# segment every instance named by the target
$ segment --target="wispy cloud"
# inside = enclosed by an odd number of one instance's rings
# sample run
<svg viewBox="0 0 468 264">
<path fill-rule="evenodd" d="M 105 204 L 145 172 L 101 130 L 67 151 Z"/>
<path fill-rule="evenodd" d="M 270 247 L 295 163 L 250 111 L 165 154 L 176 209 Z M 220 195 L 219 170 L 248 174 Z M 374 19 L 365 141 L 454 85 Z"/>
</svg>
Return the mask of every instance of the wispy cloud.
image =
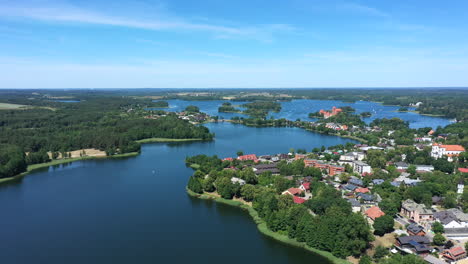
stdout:
<svg viewBox="0 0 468 264">
<path fill-rule="evenodd" d="M 389 17 L 391 16 L 387 13 L 376 8 L 356 3 L 352 3 L 351 2 L 347 3 L 343 3 L 338 6 L 341 9 L 356 13 L 358 13 L 372 16 L 385 17 Z"/>
<path fill-rule="evenodd" d="M 284 24 L 273 24 L 249 26 L 228 26 L 206 23 L 198 23 L 190 21 L 174 16 L 162 16 L 155 18 L 146 20 L 121 16 L 109 15 L 68 5 L 62 5 L 43 7 L 45 6 L 24 6 L 4 5 L 0 7 L 0 16 L 4 18 L 23 18 L 49 22 L 62 23 L 74 23 L 113 26 L 160 31 L 166 30 L 167 31 L 173 30 L 184 31 L 199 31 L 211 33 L 220 38 L 229 38 L 238 37 L 268 41 L 272 41 L 274 33 L 293 31 L 295 27 Z"/>
</svg>

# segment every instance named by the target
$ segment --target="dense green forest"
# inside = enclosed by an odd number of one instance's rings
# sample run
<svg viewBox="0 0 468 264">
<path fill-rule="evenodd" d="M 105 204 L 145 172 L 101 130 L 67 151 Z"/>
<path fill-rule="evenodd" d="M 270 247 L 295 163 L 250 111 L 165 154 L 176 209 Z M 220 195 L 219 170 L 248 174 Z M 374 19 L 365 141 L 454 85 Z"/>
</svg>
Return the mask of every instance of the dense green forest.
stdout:
<svg viewBox="0 0 468 264">
<path fill-rule="evenodd" d="M 228 112 L 237 113 L 241 112 L 241 111 L 233 106 L 232 105 L 230 102 L 225 102 L 218 108 L 218 112 Z"/>
<path fill-rule="evenodd" d="M 55 96 L 37 93 L 30 93 L 28 98 L 21 92 L 2 95 L 2 102 L 22 104 L 29 106 L 24 109 L 0 110 L 0 144 L 1 166 L 0 177 L 7 177 L 19 171 L 24 171 L 22 163 L 18 162 L 18 149 L 23 153 L 28 153 L 23 158 L 27 164 L 43 163 L 49 160 L 48 152 L 52 152 L 52 158 L 58 157 L 58 153 L 63 153 L 74 150 L 93 148 L 105 151 L 109 155 L 140 151 L 140 144 L 134 141 L 149 138 L 166 138 L 183 139 L 187 138 L 212 139 L 213 136 L 206 127 L 192 125 L 187 121 L 179 119 L 174 113 L 170 113 L 157 119 L 144 118 L 152 111 L 145 110 L 150 107 L 167 105 L 161 102 L 154 103 L 149 99 L 115 96 L 100 94 L 96 95 L 85 92 L 81 93 L 67 93 L 67 96 L 80 99 L 78 103 L 66 103 L 56 102 L 54 98 L 63 98 L 59 95 Z M 10 169 L 15 163 L 18 170 Z"/>
<path fill-rule="evenodd" d="M 281 104 L 277 102 L 269 101 L 254 101 L 256 102 L 246 103 L 241 106 L 247 108 L 243 113 L 250 116 L 254 118 L 266 118 L 266 117 L 270 111 L 277 112 L 281 111 Z"/>
</svg>

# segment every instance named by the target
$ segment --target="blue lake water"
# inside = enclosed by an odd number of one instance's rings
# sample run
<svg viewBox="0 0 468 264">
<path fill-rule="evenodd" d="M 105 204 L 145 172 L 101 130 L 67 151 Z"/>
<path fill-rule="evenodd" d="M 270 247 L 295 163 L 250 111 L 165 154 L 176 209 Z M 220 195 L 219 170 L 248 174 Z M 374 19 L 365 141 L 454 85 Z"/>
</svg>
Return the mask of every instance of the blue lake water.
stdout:
<svg viewBox="0 0 468 264">
<path fill-rule="evenodd" d="M 55 102 L 68 103 L 78 103 L 82 101 L 78 100 L 54 100 Z"/>
<path fill-rule="evenodd" d="M 358 101 L 354 103 L 348 103 L 340 101 L 330 100 L 316 100 L 303 99 L 287 102 L 281 102 L 282 110 L 278 113 L 269 113 L 275 118 L 285 118 L 291 120 L 301 119 L 302 120 L 312 121 L 316 120 L 308 117 L 308 113 L 320 111 L 321 109 L 328 110 L 334 106 L 339 107 L 346 106 L 350 106 L 356 109 L 357 114 L 364 112 L 371 112 L 372 116 L 368 118 L 364 118 L 364 122 L 368 123 L 377 118 L 388 118 L 397 117 L 409 122 L 411 128 L 431 127 L 435 128 L 438 126 L 445 126 L 451 123 L 450 119 L 439 117 L 426 116 L 411 112 L 396 112 L 401 107 L 395 106 L 385 106 L 379 103 L 364 101 Z M 199 107 L 201 111 L 213 116 L 219 116 L 225 119 L 229 119 L 235 116 L 246 117 L 245 115 L 234 113 L 222 113 L 218 112 L 218 108 L 224 102 L 229 102 L 224 100 L 206 101 L 195 101 L 173 100 L 166 100 L 169 104 L 169 108 L 161 108 L 161 110 L 172 111 L 176 112 L 183 111 L 189 105 L 194 105 Z M 247 102 L 230 102 L 234 105 L 240 105 Z M 409 108 L 411 111 L 415 108 Z"/>
<path fill-rule="evenodd" d="M 186 181 L 193 171 L 184 165 L 184 159 L 188 156 L 199 154 L 217 155 L 221 157 L 234 156 L 239 149 L 247 153 L 265 154 L 284 153 L 291 148 L 304 148 L 310 150 L 315 147 L 343 144 L 352 140 L 310 132 L 297 128 L 255 128 L 227 123 L 211 123 L 206 126 L 217 135 L 215 141 L 169 144 L 148 144 L 143 146 L 141 155 L 131 158 L 81 161 L 49 168 L 28 175 L 19 183 L 0 187 L 0 202 L 2 209 L 0 236 L 3 242 L 0 257 L 3 263 L 46 263 L 50 264 L 81 263 L 205 263 L 217 261 L 224 263 L 299 263 L 328 263 L 324 259 L 302 249 L 288 246 L 268 238 L 259 233 L 249 214 L 237 208 L 189 197 L 185 192 Z"/>
</svg>

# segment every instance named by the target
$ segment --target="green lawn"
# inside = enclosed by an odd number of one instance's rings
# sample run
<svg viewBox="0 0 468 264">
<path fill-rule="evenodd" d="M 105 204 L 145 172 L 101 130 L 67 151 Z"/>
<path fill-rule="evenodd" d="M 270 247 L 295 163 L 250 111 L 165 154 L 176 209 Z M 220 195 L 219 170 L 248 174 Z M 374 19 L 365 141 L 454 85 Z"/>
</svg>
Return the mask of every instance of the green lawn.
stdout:
<svg viewBox="0 0 468 264">
<path fill-rule="evenodd" d="M 0 103 L 0 110 L 5 110 L 18 109 L 27 107 L 26 105 L 14 104 L 4 103 Z"/>
</svg>

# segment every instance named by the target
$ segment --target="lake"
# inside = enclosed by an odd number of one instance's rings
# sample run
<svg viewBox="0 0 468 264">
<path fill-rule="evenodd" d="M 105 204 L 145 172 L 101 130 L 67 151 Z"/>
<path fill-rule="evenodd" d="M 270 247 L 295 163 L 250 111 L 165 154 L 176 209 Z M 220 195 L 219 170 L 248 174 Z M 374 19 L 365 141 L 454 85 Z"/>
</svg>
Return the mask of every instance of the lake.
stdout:
<svg viewBox="0 0 468 264">
<path fill-rule="evenodd" d="M 0 201 L 2 208 L 0 235 L 3 241 L 0 257 L 3 263 L 113 263 L 206 263 L 218 261 L 225 263 L 328 263 L 324 259 L 302 249 L 289 246 L 266 237 L 259 233 L 253 221 L 247 213 L 238 208 L 189 197 L 185 192 L 186 182 L 193 171 L 184 165 L 184 159 L 188 156 L 199 154 L 217 155 L 221 157 L 234 156 L 239 149 L 246 153 L 265 154 L 285 153 L 291 148 L 303 148 L 310 150 L 315 147 L 343 144 L 352 140 L 310 132 L 297 128 L 255 128 L 227 123 L 212 123 L 207 125 L 216 135 L 215 141 L 171 144 L 149 144 L 143 146 L 141 155 L 131 158 L 81 161 L 49 168 L 30 174 L 20 183 L 0 187 Z"/>
<path fill-rule="evenodd" d="M 317 120 L 308 117 L 308 113 L 320 111 L 321 109 L 328 110 L 334 106 L 339 107 L 346 106 L 350 106 L 356 109 L 357 114 L 364 112 L 372 112 L 372 117 L 362 119 L 368 124 L 373 120 L 377 118 L 389 118 L 396 117 L 409 122 L 411 128 L 431 127 L 436 129 L 438 125 L 443 127 L 451 123 L 449 119 L 440 117 L 426 116 L 411 112 L 396 112 L 401 107 L 395 106 L 385 106 L 379 103 L 364 101 L 359 101 L 352 103 L 348 103 L 340 101 L 330 100 L 317 100 L 302 99 L 286 102 L 280 102 L 282 106 L 282 110 L 278 113 L 269 113 L 275 118 L 285 118 L 291 120 L 301 119 L 302 120 L 313 121 Z M 234 113 L 222 113 L 218 112 L 218 108 L 223 102 L 229 102 L 224 100 L 202 101 L 188 101 L 175 99 L 166 101 L 169 103 L 169 108 L 160 108 L 161 110 L 178 112 L 183 110 L 189 105 L 194 105 L 199 107 L 201 111 L 213 116 L 219 116 L 225 119 L 229 119 L 235 116 L 248 117 L 245 115 Z M 234 102 L 233 100 L 232 105 L 240 105 L 248 102 Z M 415 108 L 409 108 L 411 111 Z"/>
</svg>

